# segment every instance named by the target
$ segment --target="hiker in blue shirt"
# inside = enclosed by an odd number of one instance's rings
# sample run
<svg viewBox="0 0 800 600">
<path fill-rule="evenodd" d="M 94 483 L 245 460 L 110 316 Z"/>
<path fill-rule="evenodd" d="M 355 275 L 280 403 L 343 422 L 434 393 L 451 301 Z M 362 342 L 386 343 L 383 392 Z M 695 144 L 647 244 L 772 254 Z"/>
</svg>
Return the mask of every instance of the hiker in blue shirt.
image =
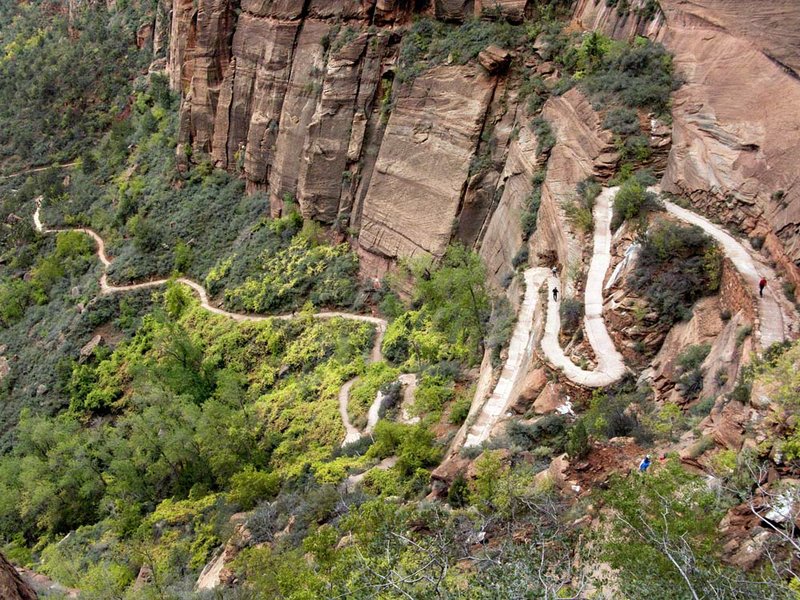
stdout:
<svg viewBox="0 0 800 600">
<path fill-rule="evenodd" d="M 651 455 L 646 455 L 644 459 L 641 462 L 639 466 L 639 472 L 643 473 L 647 470 L 651 463 L 650 456 Z"/>
</svg>

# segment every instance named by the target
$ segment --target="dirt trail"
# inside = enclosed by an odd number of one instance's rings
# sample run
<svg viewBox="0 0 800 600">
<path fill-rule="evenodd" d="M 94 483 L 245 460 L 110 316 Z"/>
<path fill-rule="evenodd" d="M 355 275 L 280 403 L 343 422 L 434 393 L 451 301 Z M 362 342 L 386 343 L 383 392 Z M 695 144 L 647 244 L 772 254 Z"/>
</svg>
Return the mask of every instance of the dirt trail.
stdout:
<svg viewBox="0 0 800 600">
<path fill-rule="evenodd" d="M 36 198 L 36 209 L 33 216 L 34 226 L 39 233 L 52 233 L 75 231 L 83 233 L 91 237 L 96 245 L 96 254 L 103 265 L 104 269 L 100 279 L 101 294 L 111 294 L 158 287 L 167 284 L 170 279 L 160 279 L 129 285 L 115 285 L 108 283 L 107 270 L 113 261 L 107 255 L 104 241 L 100 235 L 88 228 L 45 228 L 42 223 L 40 214 L 42 197 Z M 258 322 L 273 319 L 288 320 L 297 317 L 295 313 L 279 315 L 260 315 L 227 311 L 211 304 L 205 288 L 200 284 L 190 279 L 182 277 L 176 281 L 191 288 L 199 298 L 201 307 L 209 312 L 232 319 L 238 322 Z M 386 320 L 372 316 L 336 311 L 325 311 L 312 314 L 313 318 L 322 319 L 340 318 L 370 323 L 376 327 L 376 335 L 370 354 L 370 361 L 375 362 L 383 359 L 381 348 L 387 324 Z M 339 410 L 346 433 L 343 445 L 359 440 L 362 435 L 350 422 L 347 410 L 350 389 L 358 378 L 354 378 L 344 384 L 339 393 Z M 369 410 L 370 420 L 365 434 L 371 432 L 377 420 L 381 397 L 379 393 Z"/>
<path fill-rule="evenodd" d="M 0 176 L 0 181 L 10 179 L 27 174 L 44 171 L 53 168 L 53 169 L 70 168 L 78 164 L 76 160 L 72 162 L 53 165 L 49 165 L 38 167 L 33 167 L 9 174 Z"/>
</svg>

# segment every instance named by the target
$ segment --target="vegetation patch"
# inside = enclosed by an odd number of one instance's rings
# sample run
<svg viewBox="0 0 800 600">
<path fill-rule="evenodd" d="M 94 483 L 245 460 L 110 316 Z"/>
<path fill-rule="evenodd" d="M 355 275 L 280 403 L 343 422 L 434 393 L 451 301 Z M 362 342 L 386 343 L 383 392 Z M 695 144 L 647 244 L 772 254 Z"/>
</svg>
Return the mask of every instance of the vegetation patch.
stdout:
<svg viewBox="0 0 800 600">
<path fill-rule="evenodd" d="M 702 296 L 716 292 L 720 283 L 722 254 L 714 242 L 697 227 L 680 225 L 667 221 L 661 221 L 652 226 L 644 238 L 640 255 L 631 278 L 632 288 L 642 294 L 657 312 L 661 323 L 669 325 L 691 317 L 691 306 Z"/>
</svg>

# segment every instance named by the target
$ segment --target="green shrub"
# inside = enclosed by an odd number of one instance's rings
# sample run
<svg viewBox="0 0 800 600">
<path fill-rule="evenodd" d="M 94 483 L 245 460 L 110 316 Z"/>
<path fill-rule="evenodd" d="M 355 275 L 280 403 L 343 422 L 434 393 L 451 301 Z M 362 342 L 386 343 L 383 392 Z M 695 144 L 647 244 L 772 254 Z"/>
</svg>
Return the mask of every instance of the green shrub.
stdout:
<svg viewBox="0 0 800 600">
<path fill-rule="evenodd" d="M 643 294 L 653 308 L 658 312 L 660 321 L 666 325 L 690 318 L 692 304 L 703 295 L 715 291 L 719 285 L 718 275 L 721 256 L 712 240 L 696 227 L 679 225 L 663 220 L 649 229 L 643 241 L 640 257 L 630 279 L 633 290 Z"/>
<path fill-rule="evenodd" d="M 229 497 L 230 501 L 239 506 L 244 510 L 251 510 L 258 502 L 272 498 L 279 492 L 281 480 L 279 474 L 259 471 L 250 467 L 234 475 L 231 477 Z"/>
<path fill-rule="evenodd" d="M 469 501 L 469 489 L 463 473 L 458 473 L 451 484 L 448 490 L 447 501 L 454 508 L 460 508 L 466 506 Z"/>
<path fill-rule="evenodd" d="M 512 259 L 512 265 L 515 269 L 526 265 L 529 257 L 529 251 L 527 246 L 523 246 L 515 255 Z"/>
<path fill-rule="evenodd" d="M 632 109 L 624 107 L 610 109 L 606 114 L 603 121 L 603 127 L 620 136 L 625 137 L 636 134 L 640 131 L 638 115 L 636 111 Z"/>
<path fill-rule="evenodd" d="M 604 56 L 598 68 L 584 77 L 581 82 L 591 96 L 593 103 L 597 106 L 609 106 L 620 105 L 631 108 L 642 107 L 659 114 L 668 114 L 670 93 L 678 86 L 673 74 L 672 58 L 661 45 L 644 38 L 638 38 L 632 45 L 621 45 L 618 52 L 609 52 Z"/>
<path fill-rule="evenodd" d="M 640 219 L 640 227 L 644 224 L 643 217 L 649 212 L 662 209 L 655 194 L 646 190 L 644 186 L 635 178 L 628 178 L 621 186 L 614 199 L 611 227 L 612 231 L 616 231 L 624 222 L 636 219 Z"/>
<path fill-rule="evenodd" d="M 556 138 L 548 121 L 544 117 L 540 116 L 534 119 L 531 124 L 531 127 L 537 139 L 537 155 L 541 156 L 548 155 L 557 142 Z"/>
<path fill-rule="evenodd" d="M 591 450 L 588 433 L 585 424 L 581 418 L 575 424 L 568 432 L 568 438 L 566 450 L 571 459 L 578 460 L 585 458 Z"/>
<path fill-rule="evenodd" d="M 536 229 L 538 220 L 538 214 L 541 202 L 541 182 L 535 183 L 533 190 L 527 199 L 521 217 L 521 225 L 523 236 L 523 240 L 527 241 Z"/>
<path fill-rule="evenodd" d="M 517 421 L 510 421 L 506 427 L 506 434 L 513 444 L 523 449 L 528 450 L 541 445 L 548 445 L 557 450 L 563 448 L 566 442 L 566 418 L 562 415 L 547 415 L 540 418 L 531 424 L 527 425 Z"/>
<path fill-rule="evenodd" d="M 432 67 L 442 64 L 464 64 L 476 58 L 481 51 L 491 44 L 497 44 L 503 47 L 514 48 L 526 38 L 524 28 L 512 25 L 504 21 L 493 22 L 471 18 L 458 26 L 429 18 L 422 18 L 415 21 L 403 35 L 399 54 L 397 80 L 401 83 L 408 82 Z"/>
<path fill-rule="evenodd" d="M 559 307 L 559 311 L 561 319 L 561 330 L 564 335 L 571 336 L 580 328 L 584 312 L 584 303 L 576 298 L 570 297 L 562 300 Z"/>
<path fill-rule="evenodd" d="M 715 405 L 716 399 L 712 397 L 705 397 L 689 409 L 689 413 L 693 416 L 700 417 L 704 417 L 708 415 L 711 411 Z"/>
<path fill-rule="evenodd" d="M 688 346 L 677 358 L 676 362 L 680 370 L 680 375 L 677 382 L 684 398 L 691 400 L 695 399 L 702 390 L 704 374 L 701 369 L 701 365 L 709 353 L 711 348 L 710 344 Z"/>
<path fill-rule="evenodd" d="M 469 414 L 471 406 L 471 398 L 464 396 L 457 399 L 451 406 L 448 418 L 448 423 L 455 425 L 461 425 L 466 419 Z"/>
</svg>

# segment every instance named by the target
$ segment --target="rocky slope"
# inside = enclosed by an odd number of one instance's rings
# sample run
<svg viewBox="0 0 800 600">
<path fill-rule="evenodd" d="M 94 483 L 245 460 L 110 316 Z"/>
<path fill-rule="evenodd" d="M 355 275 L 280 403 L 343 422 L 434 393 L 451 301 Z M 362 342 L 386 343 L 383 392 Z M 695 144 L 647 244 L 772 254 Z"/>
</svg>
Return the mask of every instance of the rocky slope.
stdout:
<svg viewBox="0 0 800 600">
<path fill-rule="evenodd" d="M 33 589 L 26 583 L 21 578 L 14 567 L 0 553 L 0 597 L 6 600 L 35 600 L 37 596 Z"/>
</svg>

